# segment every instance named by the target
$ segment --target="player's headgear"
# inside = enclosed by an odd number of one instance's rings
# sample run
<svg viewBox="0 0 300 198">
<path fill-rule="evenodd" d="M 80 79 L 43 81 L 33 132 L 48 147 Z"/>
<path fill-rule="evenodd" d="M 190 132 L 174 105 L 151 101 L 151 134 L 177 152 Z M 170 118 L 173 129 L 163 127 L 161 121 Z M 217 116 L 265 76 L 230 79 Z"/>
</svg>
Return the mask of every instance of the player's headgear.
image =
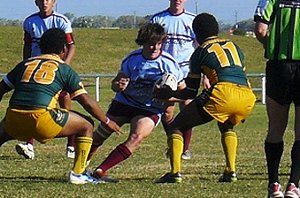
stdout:
<svg viewBox="0 0 300 198">
<path fill-rule="evenodd" d="M 62 29 L 58 28 L 52 28 L 48 30 L 42 35 L 40 42 L 40 46 L 42 54 L 47 54 L 51 53 L 60 54 L 63 50 L 64 52 L 64 48 L 67 42 L 66 41 L 66 35 L 64 31 Z"/>
<path fill-rule="evenodd" d="M 138 45 L 142 45 L 146 43 L 150 43 L 154 44 L 160 41 L 164 42 L 167 36 L 167 35 L 164 29 L 160 24 L 156 23 L 147 23 L 147 24 L 141 27 L 138 33 L 137 37 L 135 41 Z"/>
<path fill-rule="evenodd" d="M 218 23 L 213 15 L 206 13 L 201 13 L 194 18 L 192 26 L 194 32 L 196 36 L 198 41 L 202 41 L 206 38 L 213 36 L 217 36 L 219 32 L 219 28 Z"/>
</svg>

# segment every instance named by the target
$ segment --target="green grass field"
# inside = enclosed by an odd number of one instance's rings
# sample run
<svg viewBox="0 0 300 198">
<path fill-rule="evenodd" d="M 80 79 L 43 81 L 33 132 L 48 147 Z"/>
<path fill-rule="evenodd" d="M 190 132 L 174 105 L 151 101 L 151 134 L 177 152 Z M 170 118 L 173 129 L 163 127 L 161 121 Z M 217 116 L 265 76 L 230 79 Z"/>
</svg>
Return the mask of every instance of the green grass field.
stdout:
<svg viewBox="0 0 300 198">
<path fill-rule="evenodd" d="M 234 183 L 217 183 L 218 178 L 222 172 L 224 164 L 224 158 L 221 146 L 219 133 L 215 122 L 194 128 L 191 145 L 192 157 L 191 161 L 183 161 L 183 184 L 154 184 L 153 181 L 164 173 L 169 170 L 169 164 L 164 155 L 166 144 L 166 138 L 160 125 L 142 145 L 138 151 L 130 158 L 110 171 L 111 175 L 122 181 L 116 184 L 105 184 L 76 186 L 68 183 L 67 178 L 68 171 L 72 168 L 72 160 L 65 158 L 65 139 L 55 140 L 45 145 L 36 144 L 36 160 L 25 160 L 15 152 L 14 147 L 17 141 L 12 141 L 2 146 L 0 152 L 0 197 L 42 197 L 46 198 L 59 197 L 154 197 L 228 197 L 265 197 L 267 181 L 263 148 L 263 144 L 267 125 L 264 105 L 257 104 L 252 114 L 247 121 L 236 128 L 239 136 L 239 143 L 237 164 L 238 182 Z M 128 133 L 128 126 L 122 127 L 126 133 L 120 136 L 113 135 L 97 154 L 91 164 L 90 168 L 97 166 L 115 146 L 124 141 Z M 291 145 L 287 144 L 285 154 L 281 164 L 281 175 L 282 183 L 286 182 L 290 164 L 289 155 Z M 293 131 L 289 127 L 286 139 L 291 140 Z"/>
<path fill-rule="evenodd" d="M 235 198 L 246 197 L 266 197 L 267 176 L 264 157 L 263 146 L 267 125 L 265 106 L 258 102 L 252 114 L 245 122 L 236 128 L 239 136 L 239 143 L 237 165 L 238 183 L 217 183 L 218 178 L 223 171 L 224 157 L 220 141 L 220 136 L 215 122 L 194 128 L 191 145 L 192 159 L 188 161 L 183 161 L 183 184 L 170 184 L 156 185 L 153 181 L 169 170 L 169 162 L 165 159 L 166 137 L 160 125 L 148 139 L 144 141 L 139 150 L 130 158 L 110 171 L 111 176 L 121 179 L 121 183 L 113 184 L 84 185 L 80 186 L 72 185 L 67 182 L 67 175 L 72 166 L 72 160 L 65 158 L 65 139 L 55 140 L 45 145 L 36 144 L 36 160 L 25 160 L 15 152 L 14 147 L 18 141 L 11 141 L 4 145 L 0 149 L 0 197 L 41 197 L 45 198 L 62 197 L 120 197 L 124 198 L 135 197 L 147 198 L 152 197 L 180 198 L 197 197 Z M 79 73 L 116 73 L 122 58 L 129 52 L 137 47 L 133 41 L 137 30 L 109 30 L 87 29 L 74 29 L 77 50 L 73 66 Z M 0 73 L 5 73 L 21 60 L 22 46 L 22 28 L 10 27 L 0 27 Z M 248 72 L 255 73 L 263 72 L 264 64 L 262 48 L 255 39 L 244 37 L 230 37 L 238 43 L 245 52 Z M 114 134 L 96 155 L 90 166 L 91 169 L 98 165 L 112 149 L 127 138 L 128 132 L 128 125 L 122 127 L 126 134 L 118 136 Z M 102 79 L 101 84 L 101 95 L 99 104 L 105 111 L 113 95 L 109 88 L 109 79 Z M 281 176 L 282 184 L 286 184 L 290 165 L 290 154 L 291 144 L 286 144 L 284 156 L 281 165 Z M 0 114 L 2 118 L 7 106 L 8 96 L 6 96 L 0 104 Z M 285 139 L 287 143 L 292 142 L 292 123 L 290 123 Z M 89 80 L 85 83 L 92 85 L 88 89 L 93 96 L 94 94 L 93 82 Z M 82 111 L 78 105 L 74 103 L 74 109 Z M 293 112 L 291 112 L 291 122 L 293 117 Z"/>
</svg>

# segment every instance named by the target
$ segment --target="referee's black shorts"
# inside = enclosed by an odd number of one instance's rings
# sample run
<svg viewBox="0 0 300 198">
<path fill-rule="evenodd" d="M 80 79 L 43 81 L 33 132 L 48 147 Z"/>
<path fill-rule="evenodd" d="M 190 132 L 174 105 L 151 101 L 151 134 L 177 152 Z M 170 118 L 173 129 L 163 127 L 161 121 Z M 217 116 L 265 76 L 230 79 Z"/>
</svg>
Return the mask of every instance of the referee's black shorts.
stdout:
<svg viewBox="0 0 300 198">
<path fill-rule="evenodd" d="M 270 60 L 267 62 L 266 73 L 266 95 L 282 105 L 287 105 L 293 102 L 296 106 L 300 106 L 300 61 L 278 61 Z"/>
</svg>

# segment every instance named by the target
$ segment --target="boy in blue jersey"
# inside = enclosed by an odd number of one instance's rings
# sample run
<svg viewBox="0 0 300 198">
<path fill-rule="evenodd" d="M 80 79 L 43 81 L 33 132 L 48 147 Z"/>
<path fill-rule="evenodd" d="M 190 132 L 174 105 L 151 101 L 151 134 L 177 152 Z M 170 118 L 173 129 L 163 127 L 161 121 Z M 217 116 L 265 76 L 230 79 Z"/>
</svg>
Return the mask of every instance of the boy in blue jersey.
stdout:
<svg viewBox="0 0 300 198">
<path fill-rule="evenodd" d="M 160 183 L 178 183 L 182 181 L 181 172 L 181 154 L 183 150 L 183 133 L 189 128 L 207 123 L 214 119 L 218 121 L 218 126 L 221 133 L 221 140 L 226 160 L 226 164 L 222 175 L 219 179 L 219 182 L 233 182 L 237 180 L 235 163 L 237 146 L 237 136 L 233 129 L 234 126 L 245 120 L 250 113 L 255 103 L 256 98 L 252 91 L 244 72 L 245 68 L 242 62 L 243 58 L 243 54 L 240 48 L 231 41 L 218 38 L 218 24 L 214 16 L 206 13 L 202 13 L 195 17 L 192 27 L 196 35 L 199 46 L 192 55 L 190 63 L 190 72 L 185 80 L 187 87 L 176 92 L 169 92 L 159 88 L 155 92 L 155 96 L 162 99 L 173 97 L 181 99 L 194 98 L 175 118 L 173 122 L 169 125 L 168 134 L 168 143 L 171 150 L 170 160 L 171 170 L 155 182 Z M 210 88 L 204 90 L 201 94 L 196 97 L 200 84 L 202 74 L 207 76 L 211 84 Z"/>
<path fill-rule="evenodd" d="M 167 33 L 167 38 L 163 45 L 162 49 L 172 55 L 178 63 L 184 75 L 184 78 L 186 78 L 189 71 L 189 60 L 194 50 L 194 48 L 197 44 L 195 35 L 192 29 L 192 24 L 195 14 L 186 11 L 184 7 L 186 0 L 170 0 L 169 8 L 158 13 L 153 15 L 149 21 L 153 23 L 158 23 L 162 25 Z M 191 158 L 191 154 L 189 148 L 192 133 L 192 129 L 188 129 L 184 134 L 184 150 L 181 158 L 187 160 Z M 166 126 L 172 121 L 174 117 L 175 103 L 170 103 L 170 104 L 163 115 L 162 119 L 162 123 L 166 131 Z M 184 100 L 178 104 L 181 110 L 192 100 Z M 169 154 L 167 151 L 167 158 Z"/>
<path fill-rule="evenodd" d="M 42 55 L 27 59 L 23 61 L 13 68 L 3 79 L 0 83 L 0 100 L 8 92 L 15 89 L 9 101 L 9 106 L 3 119 L 0 124 L 0 146 L 4 143 L 10 140 L 16 139 L 24 141 L 32 137 L 41 143 L 45 143 L 55 138 L 76 135 L 75 156 L 73 168 L 69 175 L 69 182 L 75 184 L 95 183 L 99 181 L 85 172 L 87 158 L 92 143 L 93 129 L 94 124 L 92 119 L 80 113 L 64 109 L 58 108 L 58 99 L 60 92 L 64 90 L 70 93 L 70 97 L 80 103 L 83 108 L 99 121 L 104 123 L 107 128 L 112 131 L 121 132 L 119 126 L 114 122 L 109 120 L 98 105 L 87 93 L 77 73 L 67 64 L 62 59 L 64 58 L 66 49 L 66 36 L 63 30 L 56 28 L 47 30 L 43 35 L 40 42 Z"/>
<path fill-rule="evenodd" d="M 117 182 L 105 176 L 107 171 L 111 168 L 130 157 L 135 150 L 139 147 L 143 140 L 149 136 L 160 121 L 161 116 L 164 111 L 164 102 L 153 99 L 152 93 L 155 82 L 165 73 L 171 73 L 175 75 L 178 82 L 178 86 L 181 86 L 183 82 L 183 75 L 175 59 L 169 54 L 162 50 L 162 44 L 166 38 L 166 34 L 163 27 L 156 23 L 149 23 L 140 28 L 135 42 L 142 47 L 130 53 L 122 62 L 121 67 L 119 72 L 112 82 L 112 89 L 116 94 L 107 113 L 108 117 L 113 120 L 121 126 L 126 123 L 130 124 L 130 131 L 129 136 L 126 141 L 118 145 L 98 167 L 93 171 L 93 176 L 109 182 Z M 100 146 L 109 138 L 113 131 L 107 128 L 105 125 L 101 124 L 94 133 L 94 139 L 92 148 L 90 153 L 89 160 Z"/>
<path fill-rule="evenodd" d="M 69 65 L 75 53 L 75 42 L 73 37 L 72 32 L 71 22 L 65 16 L 54 11 L 53 8 L 55 4 L 56 0 L 35 0 L 35 5 L 39 8 L 39 12 L 37 12 L 27 17 L 26 18 L 23 23 L 24 37 L 23 56 L 23 60 L 32 57 L 40 55 L 41 51 L 39 45 L 40 39 L 45 31 L 51 28 L 58 28 L 62 29 L 66 33 L 67 45 L 67 50 L 65 54 L 64 61 Z M 21 143 L 16 145 L 16 149 L 17 153 L 23 156 L 27 159 L 34 159 L 35 155 L 33 146 L 34 142 L 33 137 L 25 143 Z M 66 155 L 70 158 L 74 158 L 75 156 L 74 146 L 75 142 L 75 136 L 69 136 L 66 151 Z M 62 108 L 71 109 L 71 102 L 69 94 L 66 92 L 62 92 L 59 102 Z"/>
</svg>

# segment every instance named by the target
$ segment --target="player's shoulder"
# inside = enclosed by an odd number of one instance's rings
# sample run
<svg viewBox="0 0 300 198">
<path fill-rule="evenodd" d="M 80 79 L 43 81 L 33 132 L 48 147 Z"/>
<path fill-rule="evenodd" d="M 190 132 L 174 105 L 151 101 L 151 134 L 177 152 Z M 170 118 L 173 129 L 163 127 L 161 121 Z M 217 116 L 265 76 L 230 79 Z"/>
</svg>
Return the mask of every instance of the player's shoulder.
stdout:
<svg viewBox="0 0 300 198">
<path fill-rule="evenodd" d="M 128 54 L 128 57 L 132 57 L 141 55 L 142 53 L 142 48 L 137 48 L 139 49 L 134 50 Z"/>
<path fill-rule="evenodd" d="M 64 15 L 54 11 L 52 15 L 53 16 L 64 21 L 69 23 L 70 22 L 68 18 Z"/>
<path fill-rule="evenodd" d="M 123 60 L 122 62 L 125 62 L 129 60 L 130 59 L 134 59 L 138 57 L 138 56 L 142 56 L 142 48 L 137 48 L 139 49 L 134 50 L 127 55 Z"/>
<path fill-rule="evenodd" d="M 177 63 L 175 59 L 172 55 L 165 51 L 162 51 L 161 56 L 161 57 L 164 61 L 168 61 L 174 63 L 174 64 Z"/>
<path fill-rule="evenodd" d="M 34 19 L 38 17 L 39 19 L 40 17 L 39 12 L 38 12 L 31 14 L 24 19 L 24 21 L 29 21 Z"/>
<path fill-rule="evenodd" d="M 212 45 L 216 43 L 218 43 L 222 45 L 223 45 L 228 42 L 232 42 L 231 40 L 218 37 L 219 36 L 214 36 L 207 38 L 201 45 L 200 43 L 200 48 L 208 48 Z"/>
<path fill-rule="evenodd" d="M 157 18 L 164 17 L 171 14 L 170 13 L 168 10 L 169 9 L 164 9 L 166 10 L 163 10 L 159 12 L 152 15 L 150 19 L 153 20 L 151 19 Z"/>
<path fill-rule="evenodd" d="M 182 13 L 188 16 L 193 17 L 193 18 L 196 17 L 196 14 L 193 13 L 186 10 Z"/>
<path fill-rule="evenodd" d="M 71 23 L 69 19 L 67 19 L 69 18 L 64 15 L 54 11 L 51 16 L 55 18 L 57 20 L 63 21 L 65 23 Z"/>
</svg>

